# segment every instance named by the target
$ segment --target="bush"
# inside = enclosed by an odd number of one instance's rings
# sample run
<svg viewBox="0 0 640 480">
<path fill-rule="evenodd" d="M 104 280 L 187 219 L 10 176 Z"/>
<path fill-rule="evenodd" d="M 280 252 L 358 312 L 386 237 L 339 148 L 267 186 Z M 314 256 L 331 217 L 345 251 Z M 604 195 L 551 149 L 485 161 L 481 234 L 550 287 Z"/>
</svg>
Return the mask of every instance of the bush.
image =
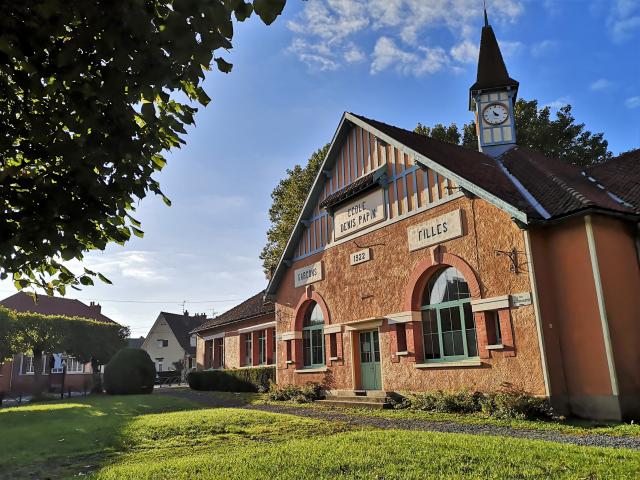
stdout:
<svg viewBox="0 0 640 480">
<path fill-rule="evenodd" d="M 479 400 L 482 394 L 477 392 L 471 393 L 465 391 L 456 393 L 448 393 L 441 391 L 419 394 L 412 395 L 409 400 L 412 409 L 426 411 L 450 413 L 462 413 L 466 414 L 482 411 Z"/>
<path fill-rule="evenodd" d="M 481 401 L 481 408 L 483 413 L 497 418 L 530 420 L 539 419 L 552 419 L 553 412 L 549 402 L 546 398 L 534 397 L 520 392 L 500 392 L 484 395 Z"/>
<path fill-rule="evenodd" d="M 275 380 L 275 367 L 258 367 L 252 368 L 225 370 L 192 371 L 188 373 L 187 378 L 190 388 L 194 390 L 217 391 L 242 392 L 263 392 L 267 390 L 270 382 Z"/>
<path fill-rule="evenodd" d="M 293 401 L 299 403 L 305 403 L 317 400 L 321 398 L 322 386 L 316 383 L 310 382 L 302 386 L 288 385 L 280 387 L 273 383 L 269 386 L 268 398 L 277 401 Z"/>
<path fill-rule="evenodd" d="M 145 394 L 152 393 L 154 385 L 156 372 L 154 363 L 151 359 L 146 351 L 134 348 L 124 348 L 117 352 L 105 367 L 104 376 L 104 386 L 107 393 L 112 394 Z"/>
<path fill-rule="evenodd" d="M 551 419 L 553 415 L 551 407 L 547 399 L 535 397 L 519 391 L 509 391 L 492 393 L 466 392 L 449 393 L 441 391 L 421 393 L 406 396 L 403 401 L 396 404 L 395 408 L 407 408 L 415 410 L 444 413 L 466 414 L 482 412 L 486 415 L 502 419 L 519 419 L 524 420 Z"/>
</svg>

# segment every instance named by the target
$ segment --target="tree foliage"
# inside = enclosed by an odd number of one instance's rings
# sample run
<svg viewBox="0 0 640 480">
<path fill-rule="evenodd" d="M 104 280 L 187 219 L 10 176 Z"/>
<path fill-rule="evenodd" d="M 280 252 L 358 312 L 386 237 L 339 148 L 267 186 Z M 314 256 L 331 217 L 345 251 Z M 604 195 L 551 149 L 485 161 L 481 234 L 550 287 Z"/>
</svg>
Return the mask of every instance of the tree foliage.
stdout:
<svg viewBox="0 0 640 480">
<path fill-rule="evenodd" d="M 100 322 L 90 319 L 57 315 L 46 315 L 29 312 L 17 312 L 0 306 L 0 360 L 5 360 L 16 354 L 29 354 L 33 356 L 34 373 L 36 384 L 40 385 L 39 378 L 42 373 L 45 354 L 62 353 L 78 358 L 81 362 L 90 362 L 97 364 L 105 364 L 120 349 L 126 344 L 126 339 L 129 335 L 129 329 L 118 324 L 109 322 Z"/>
<path fill-rule="evenodd" d="M 515 106 L 516 140 L 518 145 L 525 146 L 542 153 L 549 157 L 558 159 L 567 163 L 583 167 L 604 161 L 612 157 L 608 149 L 608 143 L 604 138 L 604 133 L 593 133 L 585 129 L 585 123 L 576 123 L 572 113 L 572 105 L 565 105 L 557 111 L 553 119 L 550 107 L 539 108 L 537 100 L 531 100 L 517 99 Z M 419 123 L 413 131 L 447 142 L 463 146 L 472 149 L 478 149 L 475 121 L 464 125 L 461 133 L 455 122 L 448 126 L 437 124 L 432 127 L 426 127 Z"/>
<path fill-rule="evenodd" d="M 326 144 L 311 155 L 305 166 L 296 165 L 291 169 L 287 169 L 285 178 L 280 181 L 271 194 L 272 202 L 269 212 L 271 225 L 267 233 L 267 243 L 263 249 L 260 257 L 263 261 L 263 267 L 265 274 L 269 276 L 278 263 L 298 218 L 303 206 L 328 150 L 330 144 Z"/>
<path fill-rule="evenodd" d="M 82 260 L 84 252 L 104 248 L 112 241 L 123 245 L 132 235 L 143 236 L 139 221 L 134 218 L 135 204 L 150 192 L 159 195 L 169 204 L 154 176 L 167 163 L 162 153 L 184 144 L 185 126 L 194 124 L 195 104 L 205 105 L 211 100 L 201 86 L 206 72 L 213 63 L 226 74 L 233 66 L 214 52 L 232 49 L 233 19 L 243 21 L 255 11 L 266 24 L 273 22 L 283 9 L 286 0 L 254 0 L 251 4 L 240 0 L 150 0 L 94 1 L 32 0 L 23 2 L 5 2 L 0 9 L 0 219 L 0 279 L 13 275 L 15 287 L 42 286 L 50 295 L 54 290 L 64 294 L 66 286 L 91 285 L 95 277 L 108 281 L 98 273 L 87 270 L 76 276 L 61 263 L 73 259 Z"/>
</svg>

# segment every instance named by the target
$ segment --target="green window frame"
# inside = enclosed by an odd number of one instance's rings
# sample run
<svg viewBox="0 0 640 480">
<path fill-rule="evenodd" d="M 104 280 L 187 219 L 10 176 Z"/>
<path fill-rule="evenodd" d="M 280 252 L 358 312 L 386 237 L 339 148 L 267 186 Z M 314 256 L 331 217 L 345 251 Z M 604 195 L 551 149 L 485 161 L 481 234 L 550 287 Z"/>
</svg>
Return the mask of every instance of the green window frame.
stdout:
<svg viewBox="0 0 640 480">
<path fill-rule="evenodd" d="M 429 281 L 423 297 L 422 316 L 424 355 L 425 362 L 444 362 L 478 358 L 478 351 L 475 321 L 471 308 L 471 299 L 468 286 L 462 274 L 453 267 L 447 267 L 434 275 Z"/>
<path fill-rule="evenodd" d="M 304 368 L 317 368 L 325 366 L 324 324 L 324 318 L 320 306 L 314 302 L 309 308 L 303 324 L 302 334 L 303 346 L 303 364 Z"/>
</svg>

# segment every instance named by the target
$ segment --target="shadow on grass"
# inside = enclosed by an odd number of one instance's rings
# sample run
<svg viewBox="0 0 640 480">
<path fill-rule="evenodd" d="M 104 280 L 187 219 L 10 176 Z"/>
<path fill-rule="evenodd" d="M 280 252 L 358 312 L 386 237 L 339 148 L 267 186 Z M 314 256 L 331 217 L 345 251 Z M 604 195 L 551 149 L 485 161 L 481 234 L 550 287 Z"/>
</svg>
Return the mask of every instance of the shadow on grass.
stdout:
<svg viewBox="0 0 640 480">
<path fill-rule="evenodd" d="M 187 400 L 151 395 L 115 396 L 95 395 L 78 400 L 68 401 L 64 400 L 10 408 L 0 411 L 0 431 L 3 438 L 3 447 L 0 451 L 0 479 L 35 478 L 64 478 L 96 467 L 102 458 L 121 449 L 122 441 L 121 434 L 134 419 L 142 415 L 200 408 Z"/>
</svg>

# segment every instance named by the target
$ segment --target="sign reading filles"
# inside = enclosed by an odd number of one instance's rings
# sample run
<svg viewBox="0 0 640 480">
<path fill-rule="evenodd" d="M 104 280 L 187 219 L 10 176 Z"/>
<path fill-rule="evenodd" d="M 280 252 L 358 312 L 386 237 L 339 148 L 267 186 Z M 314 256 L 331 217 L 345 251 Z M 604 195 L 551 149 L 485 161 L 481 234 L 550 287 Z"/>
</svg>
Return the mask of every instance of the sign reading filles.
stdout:
<svg viewBox="0 0 640 480">
<path fill-rule="evenodd" d="M 323 279 L 322 262 L 317 262 L 298 269 L 294 270 L 294 285 L 297 289 L 297 287 L 303 286 L 319 281 Z"/>
<path fill-rule="evenodd" d="M 335 240 L 345 237 L 362 229 L 378 223 L 386 219 L 386 213 L 384 205 L 384 191 L 379 188 L 337 209 L 334 214 L 335 236 Z"/>
<path fill-rule="evenodd" d="M 456 210 L 408 228 L 408 237 L 409 251 L 413 251 L 446 241 L 463 235 L 461 216 L 461 209 Z"/>
</svg>

